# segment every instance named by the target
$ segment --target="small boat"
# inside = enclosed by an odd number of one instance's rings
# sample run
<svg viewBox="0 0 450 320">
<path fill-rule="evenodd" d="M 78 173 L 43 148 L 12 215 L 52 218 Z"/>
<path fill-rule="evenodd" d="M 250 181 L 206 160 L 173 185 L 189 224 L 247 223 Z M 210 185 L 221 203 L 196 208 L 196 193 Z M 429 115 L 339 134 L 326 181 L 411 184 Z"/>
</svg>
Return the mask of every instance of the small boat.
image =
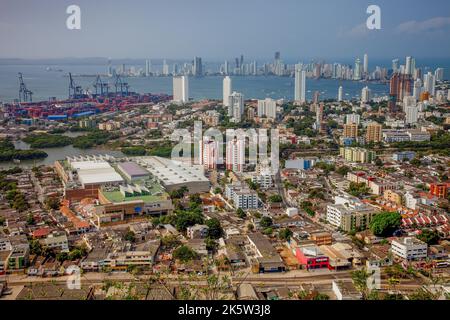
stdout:
<svg viewBox="0 0 450 320">
<path fill-rule="evenodd" d="M 19 159 L 13 159 L 13 163 L 18 164 L 22 163 L 21 162 L 21 160 Z"/>
</svg>

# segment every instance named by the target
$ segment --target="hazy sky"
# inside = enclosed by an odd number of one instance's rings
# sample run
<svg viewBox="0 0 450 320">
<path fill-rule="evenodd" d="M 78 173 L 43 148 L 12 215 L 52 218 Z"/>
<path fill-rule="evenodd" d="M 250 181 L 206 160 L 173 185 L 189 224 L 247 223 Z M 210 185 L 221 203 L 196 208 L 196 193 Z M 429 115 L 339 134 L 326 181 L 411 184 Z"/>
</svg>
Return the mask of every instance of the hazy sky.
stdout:
<svg viewBox="0 0 450 320">
<path fill-rule="evenodd" d="M 280 51 L 284 59 L 312 58 L 347 58 L 362 55 L 365 51 L 373 58 L 387 58 L 411 55 L 418 57 L 450 57 L 450 1 L 446 0 L 278 0 L 70 0 L 0 0 L 0 58 L 51 58 L 74 57 L 149 58 L 188 58 L 198 55 L 207 60 L 230 59 L 242 53 L 249 58 L 272 58 L 275 51 Z M 67 30 L 66 25 L 66 7 L 72 4 L 80 5 L 82 11 L 81 30 Z M 370 3 L 381 6 L 382 30 L 369 30 L 364 26 L 368 17 L 366 10 Z"/>
</svg>

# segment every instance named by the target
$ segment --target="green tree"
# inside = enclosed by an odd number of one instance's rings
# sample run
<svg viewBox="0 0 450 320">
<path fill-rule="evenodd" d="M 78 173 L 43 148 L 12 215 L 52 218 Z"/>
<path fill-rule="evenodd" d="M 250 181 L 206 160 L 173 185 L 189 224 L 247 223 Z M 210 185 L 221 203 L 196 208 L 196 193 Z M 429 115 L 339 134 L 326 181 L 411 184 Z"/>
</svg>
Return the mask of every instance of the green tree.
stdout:
<svg viewBox="0 0 450 320">
<path fill-rule="evenodd" d="M 260 226 L 265 229 L 266 228 L 271 227 L 273 224 L 273 222 L 271 218 L 266 216 L 265 216 L 261 218 L 260 222 Z"/>
<path fill-rule="evenodd" d="M 36 255 L 41 255 L 42 251 L 42 247 L 41 243 L 37 240 L 31 240 L 30 243 L 30 253 Z"/>
<path fill-rule="evenodd" d="M 164 236 L 161 240 L 161 244 L 166 248 L 175 248 L 181 244 L 181 243 L 176 235 L 175 235 L 169 234 L 171 235 Z"/>
<path fill-rule="evenodd" d="M 61 252 L 56 255 L 56 260 L 62 263 L 63 262 L 67 260 L 68 258 L 68 254 L 65 252 Z"/>
<path fill-rule="evenodd" d="M 339 174 L 343 176 L 346 176 L 348 172 L 351 172 L 351 168 L 347 166 L 342 166 L 340 167 L 335 171 Z"/>
<path fill-rule="evenodd" d="M 83 248 L 76 248 L 69 252 L 68 259 L 72 261 L 75 260 L 83 258 L 83 257 L 88 253 L 84 251 Z"/>
<path fill-rule="evenodd" d="M 56 197 L 50 197 L 46 199 L 45 203 L 48 209 L 57 210 L 59 210 L 60 206 L 60 202 L 58 198 Z"/>
<path fill-rule="evenodd" d="M 288 240 L 292 237 L 293 233 L 289 228 L 286 228 L 282 229 L 279 233 L 279 235 L 280 239 L 284 240 Z"/>
<path fill-rule="evenodd" d="M 34 225 L 34 218 L 32 213 L 30 213 L 27 215 L 27 219 L 26 221 L 28 225 Z"/>
<path fill-rule="evenodd" d="M 417 166 L 415 167 L 420 167 L 421 165 L 422 164 L 420 159 L 416 158 L 415 158 L 411 160 L 410 163 L 412 165 Z"/>
<path fill-rule="evenodd" d="M 215 252 L 217 250 L 218 246 L 218 244 L 215 239 L 210 238 L 206 238 L 205 240 L 206 248 L 208 251 Z"/>
<path fill-rule="evenodd" d="M 408 296 L 410 300 L 434 300 L 434 298 L 433 294 L 426 290 L 422 288 L 420 288 L 418 289 Z"/>
<path fill-rule="evenodd" d="M 194 204 L 200 205 L 202 204 L 202 200 L 199 194 L 193 194 L 189 196 L 189 199 L 191 203 L 196 203 Z"/>
<path fill-rule="evenodd" d="M 369 194 L 370 192 L 370 188 L 364 183 L 362 183 L 350 182 L 349 188 L 348 188 L 347 192 L 356 197 L 361 197 Z"/>
<path fill-rule="evenodd" d="M 433 245 L 437 244 L 439 240 L 439 236 L 438 232 L 433 230 L 427 229 L 422 229 L 421 233 L 418 235 L 417 236 L 418 239 L 428 244 L 429 245 Z"/>
<path fill-rule="evenodd" d="M 244 219 L 245 219 L 246 215 L 243 209 L 242 208 L 238 208 L 236 212 L 239 218 Z"/>
<path fill-rule="evenodd" d="M 362 295 L 363 299 L 366 300 L 368 296 L 369 292 L 367 284 L 367 280 L 369 277 L 369 275 L 365 269 L 361 269 L 363 270 L 356 270 L 351 272 L 351 277 L 355 287 Z"/>
<path fill-rule="evenodd" d="M 283 200 L 281 196 L 282 195 L 277 194 L 276 195 L 272 195 L 269 197 L 269 201 L 272 203 L 281 203 Z"/>
<path fill-rule="evenodd" d="M 174 250 L 173 254 L 173 258 L 177 259 L 183 262 L 188 262 L 197 258 L 198 254 L 189 247 L 185 245 L 183 245 Z"/>
<path fill-rule="evenodd" d="M 385 237 L 392 236 L 393 232 L 397 230 L 401 225 L 402 218 L 400 214 L 396 212 L 383 212 L 376 215 L 372 220 L 370 224 L 370 230 L 377 236 L 381 236 Z"/>
<path fill-rule="evenodd" d="M 130 230 L 129 229 L 125 235 L 124 239 L 127 241 L 131 242 L 135 242 L 135 235 L 133 231 Z"/>
<path fill-rule="evenodd" d="M 223 234 L 223 230 L 221 226 L 220 222 L 217 218 L 213 218 L 206 221 L 206 225 L 208 226 L 208 230 L 207 237 L 213 239 L 219 239 Z"/>
</svg>

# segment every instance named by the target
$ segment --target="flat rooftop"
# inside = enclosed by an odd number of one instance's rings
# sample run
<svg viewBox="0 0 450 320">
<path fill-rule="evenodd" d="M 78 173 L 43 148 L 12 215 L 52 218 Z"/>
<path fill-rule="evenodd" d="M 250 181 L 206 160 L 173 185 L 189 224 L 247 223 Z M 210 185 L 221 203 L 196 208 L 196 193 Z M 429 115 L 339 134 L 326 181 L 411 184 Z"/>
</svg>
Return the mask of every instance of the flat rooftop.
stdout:
<svg viewBox="0 0 450 320">
<path fill-rule="evenodd" d="M 134 162 L 126 162 L 122 163 L 119 163 L 117 166 L 120 170 L 132 177 L 148 176 L 149 172 Z"/>
<path fill-rule="evenodd" d="M 209 181 L 205 176 L 203 166 L 189 166 L 180 162 L 160 157 L 143 157 L 139 159 L 139 163 L 145 167 L 152 175 L 156 177 L 165 185 L 174 185 L 192 182 L 205 182 L 209 183 Z"/>
<path fill-rule="evenodd" d="M 76 162 L 71 162 L 70 166 L 78 172 L 78 178 L 80 182 L 84 185 L 95 184 L 116 183 L 120 183 L 124 181 L 120 174 L 116 172 L 112 166 L 108 162 L 104 161 L 80 161 Z"/>
</svg>

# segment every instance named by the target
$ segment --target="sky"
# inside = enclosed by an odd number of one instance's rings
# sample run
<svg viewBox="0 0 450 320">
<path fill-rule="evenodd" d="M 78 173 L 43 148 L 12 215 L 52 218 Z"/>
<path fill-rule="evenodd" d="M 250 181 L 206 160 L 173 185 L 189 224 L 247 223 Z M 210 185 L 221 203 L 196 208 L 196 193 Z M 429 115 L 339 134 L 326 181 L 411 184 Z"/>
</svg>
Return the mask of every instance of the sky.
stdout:
<svg viewBox="0 0 450 320">
<path fill-rule="evenodd" d="M 134 59 L 153 58 L 181 59 L 201 56 L 204 60 L 219 61 L 244 54 L 246 58 L 261 59 L 273 58 L 275 51 L 280 51 L 283 59 L 288 60 L 304 58 L 349 58 L 368 53 L 370 57 L 383 59 L 410 55 L 427 58 L 450 58 L 450 0 L 312 0 L 121 0 L 0 0 L 0 58 L 24 58 L 109 57 L 113 59 L 130 58 Z M 66 8 L 73 3 L 81 8 L 81 30 L 68 30 L 66 26 Z M 368 5 L 378 5 L 381 10 L 381 30 L 368 30 L 365 22 L 369 16 L 366 12 Z"/>
</svg>

